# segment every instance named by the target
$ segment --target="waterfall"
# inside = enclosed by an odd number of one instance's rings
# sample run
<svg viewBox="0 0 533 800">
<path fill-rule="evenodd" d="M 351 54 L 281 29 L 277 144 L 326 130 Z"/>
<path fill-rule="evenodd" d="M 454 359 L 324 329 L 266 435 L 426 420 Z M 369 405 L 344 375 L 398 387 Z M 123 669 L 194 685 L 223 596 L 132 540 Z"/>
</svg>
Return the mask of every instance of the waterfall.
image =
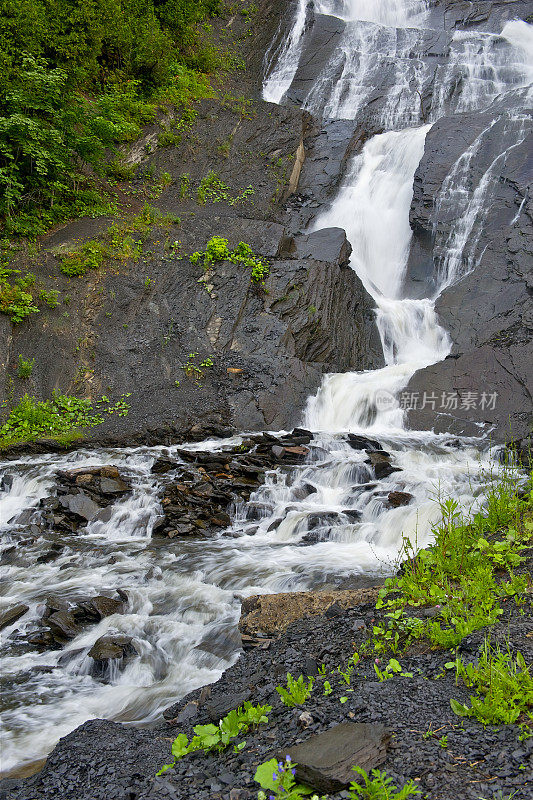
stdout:
<svg viewBox="0 0 533 800">
<path fill-rule="evenodd" d="M 1 601 L 3 608 L 20 601 L 29 606 L 25 616 L 5 629 L 0 664 L 5 675 L 2 768 L 45 757 L 57 740 L 89 718 L 104 717 L 132 724 L 148 723 L 158 718 L 162 710 L 194 688 L 214 680 L 238 657 L 234 642 L 215 655 L 200 647 L 209 635 L 233 630 L 240 614 L 239 598 L 257 593 L 308 589 L 349 581 L 357 575 L 383 576 L 397 569 L 404 536 L 417 548 L 429 544 L 440 513 L 437 499 L 452 496 L 467 515 L 479 509 L 492 472 L 498 469 L 490 449 L 480 439 L 469 439 L 405 429 L 405 389 L 414 372 L 447 357 L 452 344 L 435 313 L 435 298 L 444 288 L 475 267 L 479 238 L 500 168 L 528 131 L 533 69 L 533 27 L 522 21 L 507 22 L 500 33 L 456 31 L 443 43 L 430 27 L 431 11 L 423 0 L 296 0 L 287 35 L 270 50 L 262 96 L 270 102 L 286 102 L 313 22 L 323 15 L 339 18 L 339 40 L 302 104 L 316 115 L 353 121 L 354 130 L 366 114 L 379 130 L 350 161 L 337 194 L 310 227 L 343 226 L 352 245 L 351 265 L 373 299 L 385 366 L 378 370 L 327 375 L 303 412 L 303 423 L 315 433 L 306 462 L 295 468 L 272 470 L 248 503 L 236 507 L 230 530 L 209 540 L 194 538 L 166 540 L 162 547 L 151 536 L 165 479 L 150 472 L 161 453 L 183 466 L 177 447 L 131 448 L 28 457 L 0 465 L 9 479 L 0 484 L 0 546 L 7 580 Z M 403 285 L 411 241 L 409 215 L 414 177 L 429 130 L 444 114 L 458 114 L 466 110 L 484 110 L 491 118 L 443 181 L 434 206 L 437 291 L 430 298 L 406 299 Z M 133 493 L 113 505 L 111 514 L 62 539 L 62 550 L 51 559 L 42 558 L 55 534 L 38 529 L 39 502 L 50 493 L 59 470 L 114 463 L 132 481 Z M 39 623 L 48 594 L 78 598 L 119 589 L 127 590 L 128 608 L 89 627 L 60 650 L 42 652 L 29 646 L 25 637 Z M 107 631 L 132 636 L 137 654 L 125 665 L 112 664 L 105 683 L 91 676 L 89 649 Z M 378 480 L 366 449 L 354 442 L 353 435 L 376 438 L 397 469 Z M 480 176 L 473 169 L 485 138 L 497 126 L 500 136 L 490 164 Z M 188 447 L 216 451 L 241 444 L 238 437 L 225 441 L 209 441 Z M 410 504 L 393 509 L 387 497 L 398 490 L 413 496 Z M 442 217 L 453 217 L 449 226 L 439 224 Z"/>
<path fill-rule="evenodd" d="M 281 102 L 294 77 L 299 61 L 303 34 L 305 29 L 307 0 L 297 0 L 295 16 L 289 35 L 279 48 L 267 53 L 267 59 L 274 63 L 273 68 L 263 85 L 263 96 L 266 101 L 277 103 Z"/>
</svg>

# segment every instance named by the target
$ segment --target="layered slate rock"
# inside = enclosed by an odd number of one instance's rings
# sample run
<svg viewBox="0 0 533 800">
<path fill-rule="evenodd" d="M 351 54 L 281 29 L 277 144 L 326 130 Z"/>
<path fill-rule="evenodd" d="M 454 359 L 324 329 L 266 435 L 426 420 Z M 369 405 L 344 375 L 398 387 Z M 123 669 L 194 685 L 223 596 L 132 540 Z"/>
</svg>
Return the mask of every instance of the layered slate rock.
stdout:
<svg viewBox="0 0 533 800">
<path fill-rule="evenodd" d="M 411 410 L 408 416 L 410 426 L 470 435 L 489 432 L 496 441 L 523 437 L 530 429 L 533 406 L 533 280 L 531 266 L 533 259 L 533 204 L 529 188 L 532 177 L 530 156 L 533 146 L 533 136 L 520 134 L 519 124 L 511 128 L 503 107 L 501 119 L 491 128 L 492 115 L 462 114 L 460 118 L 442 119 L 428 132 L 424 155 L 415 176 L 415 188 L 411 212 L 414 241 L 410 262 L 411 275 L 431 289 L 438 264 L 433 264 L 432 249 L 449 236 L 454 220 L 447 214 L 434 215 L 435 202 L 444 181 L 467 146 L 479 141 L 470 168 L 474 188 L 488 174 L 490 185 L 470 237 L 475 247 L 472 255 L 467 246 L 464 259 L 470 258 L 470 263 L 461 267 L 467 272 L 441 294 L 436 306 L 437 312 L 453 343 L 452 352 L 444 361 L 418 371 L 406 389 L 408 396 L 417 395 L 420 401 L 425 392 L 436 397 L 436 409 L 431 404 Z M 492 163 L 508 146 L 507 155 Z"/>
<path fill-rule="evenodd" d="M 347 242 L 338 228 L 311 237 L 302 233 L 303 251 L 297 242 L 285 247 L 287 237 L 297 238 L 301 231 L 293 228 L 285 206 L 289 191 L 299 191 L 293 166 L 306 155 L 303 143 L 305 113 L 256 101 L 245 112 L 233 102 L 202 101 L 190 133 L 178 147 L 157 149 L 138 169 L 171 174 L 172 183 L 157 200 L 159 210 L 180 216 L 181 221 L 162 230 L 155 226 L 144 244 L 143 258 L 98 275 L 97 284 L 92 273 L 74 285 L 59 273 L 57 251 L 64 252 L 104 230 L 110 219 L 76 221 L 51 234 L 43 244 L 43 260 L 31 268 L 37 275 L 57 275 L 57 289 L 72 296 L 69 323 L 42 326 L 55 311 L 47 309 L 24 330 L 24 344 L 17 329 L 10 331 L 7 352 L 31 352 L 36 362 L 32 380 L 45 397 L 56 387 L 66 391 L 78 375 L 80 391 L 95 395 L 97 386 L 111 398 L 130 391 L 128 416 L 111 415 L 91 435 L 117 444 L 142 431 L 149 442 L 151 430 L 159 432 L 154 441 L 171 441 L 194 425 L 231 425 L 240 430 L 289 429 L 299 422 L 307 397 L 317 389 L 324 373 L 372 368 L 383 364 L 371 300 L 354 272 L 346 266 Z M 205 275 L 202 263 L 192 263 L 187 256 L 204 249 L 212 236 L 226 237 L 231 248 L 243 241 L 271 265 L 264 287 L 251 280 L 250 269 L 230 261 L 219 262 Z M 210 172 L 215 172 L 234 197 L 251 185 L 254 190 L 248 201 L 199 203 L 194 190 Z M 209 356 L 213 361 L 198 380 L 184 371 L 190 353 L 198 353 L 197 364 Z M 181 200 L 178 186 L 184 173 L 190 176 L 191 194 Z M 223 143 L 229 146 L 227 158 L 220 156 Z"/>
<path fill-rule="evenodd" d="M 55 494 L 42 500 L 40 506 L 44 511 L 43 522 L 57 531 L 68 533 L 75 533 L 89 523 L 95 521 L 106 522 L 111 518 L 111 506 L 131 492 L 131 483 L 129 479 L 121 475 L 117 467 L 112 465 L 106 465 L 99 467 L 84 467 L 58 472 Z"/>
<path fill-rule="evenodd" d="M 28 605 L 21 603 L 19 603 L 9 607 L 0 613 L 0 631 L 18 621 L 29 609 Z"/>
<path fill-rule="evenodd" d="M 386 760 L 387 745 L 391 735 L 382 724 L 356 723 L 346 722 L 335 726 L 324 732 L 313 736 L 302 743 L 289 749 L 287 753 L 296 764 L 296 779 L 321 792 L 331 792 L 338 791 L 349 785 L 354 779 L 353 766 L 359 766 L 368 772 L 382 764 Z M 279 753 L 282 758 L 286 753 Z"/>
<path fill-rule="evenodd" d="M 153 526 L 153 535 L 172 538 L 194 535 L 210 535 L 229 526 L 231 519 L 229 513 L 235 505 L 249 499 L 251 494 L 263 483 L 266 471 L 280 466 L 289 468 L 305 461 L 313 435 L 307 431 L 295 429 L 292 433 L 278 436 L 266 433 L 249 437 L 239 445 L 218 452 L 178 449 L 174 459 L 164 455 L 153 464 L 152 472 L 167 476 L 167 482 L 161 498 L 162 514 Z"/>
</svg>

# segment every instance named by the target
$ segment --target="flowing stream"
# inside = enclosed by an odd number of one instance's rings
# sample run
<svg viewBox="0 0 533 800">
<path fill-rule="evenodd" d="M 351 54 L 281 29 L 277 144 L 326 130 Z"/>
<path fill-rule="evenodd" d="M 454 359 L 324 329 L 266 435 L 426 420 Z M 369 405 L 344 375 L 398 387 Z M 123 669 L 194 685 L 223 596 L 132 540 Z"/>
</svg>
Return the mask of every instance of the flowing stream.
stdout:
<svg viewBox="0 0 533 800">
<path fill-rule="evenodd" d="M 501 34 L 456 31 L 439 66 L 430 69 L 434 86 L 430 108 L 423 112 L 423 97 L 430 68 L 422 56 L 433 19 L 423 0 L 296 0 L 292 24 L 279 46 L 271 48 L 264 99 L 282 103 L 295 79 L 310 27 L 310 16 L 336 16 L 343 27 L 337 49 L 323 67 L 303 104 L 317 115 L 357 120 L 375 89 L 380 70 L 394 76 L 372 113 L 386 132 L 373 136 L 349 163 L 335 200 L 313 221 L 313 228 L 343 227 L 353 247 L 351 265 L 374 300 L 386 366 L 376 371 L 327 375 L 316 395 L 309 399 L 302 423 L 316 433 L 307 462 L 291 471 L 273 470 L 249 503 L 235 508 L 231 530 L 209 540 L 159 540 L 151 537 L 162 485 L 173 477 L 151 475 L 151 466 L 162 453 L 180 461 L 175 448 L 162 447 L 93 451 L 25 458 L 0 465 L 4 478 L 0 486 L 0 526 L 3 558 L 2 609 L 21 601 L 29 606 L 27 614 L 4 630 L 0 659 L 2 678 L 2 770 L 8 770 L 46 756 L 58 739 L 89 718 L 104 717 L 134 724 L 150 724 L 172 702 L 198 686 L 214 681 L 239 655 L 234 630 L 239 617 L 239 596 L 338 585 L 356 575 L 389 575 L 397 566 L 404 536 L 419 547 L 431 542 L 432 525 L 439 519 L 438 499 L 453 496 L 468 514 L 482 505 L 488 475 L 498 467 L 484 442 L 406 429 L 400 396 L 413 373 L 446 357 L 452 345 L 433 308 L 441 290 L 476 266 L 476 241 L 502 161 L 531 128 L 527 110 L 533 75 L 533 29 L 523 21 L 507 22 Z M 443 114 L 492 109 L 492 119 L 443 182 L 435 209 L 457 208 L 451 234 L 436 238 L 433 296 L 416 300 L 404 297 L 403 288 L 411 238 L 409 215 L 414 176 L 430 126 Z M 53 559 L 42 558 L 58 537 L 38 527 L 39 501 L 49 494 L 60 469 L 114 463 L 133 483 L 133 495 L 116 502 L 108 522 L 95 521 L 71 537 L 61 534 L 61 550 Z M 127 610 L 88 628 L 62 649 L 42 653 L 28 646 L 24 637 L 34 629 L 50 593 L 74 600 L 119 589 L 128 592 Z M 112 668 L 105 682 L 91 677 L 89 648 L 105 632 L 132 635 L 138 655 L 121 668 Z M 351 448 L 347 432 L 377 437 L 400 470 L 376 481 L 364 451 Z M 474 179 L 470 167 L 473 157 L 490 127 L 499 125 L 501 148 L 486 173 Z M 389 508 L 386 495 L 395 490 L 412 493 L 414 500 L 408 506 Z M 240 438 L 189 445 L 191 449 L 223 449 L 239 443 Z M 312 544 L 303 539 L 312 530 Z"/>
</svg>

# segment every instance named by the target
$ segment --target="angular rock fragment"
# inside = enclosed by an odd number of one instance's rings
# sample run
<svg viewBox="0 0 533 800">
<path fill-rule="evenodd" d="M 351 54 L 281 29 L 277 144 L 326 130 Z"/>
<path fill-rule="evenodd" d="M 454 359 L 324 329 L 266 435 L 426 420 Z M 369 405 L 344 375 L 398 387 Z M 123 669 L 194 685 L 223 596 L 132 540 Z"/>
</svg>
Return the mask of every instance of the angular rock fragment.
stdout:
<svg viewBox="0 0 533 800">
<path fill-rule="evenodd" d="M 313 736 L 302 743 L 279 753 L 279 758 L 284 758 L 288 754 L 296 765 L 296 779 L 320 792 L 336 792 L 345 788 L 354 778 L 353 766 L 359 766 L 368 771 L 382 764 L 386 757 L 386 752 L 390 735 L 382 724 L 352 723 L 347 722 L 335 726 L 327 731 Z"/>
<path fill-rule="evenodd" d="M 20 603 L 6 609 L 0 613 L 0 630 L 1 630 L 17 621 L 20 618 L 30 609 L 26 604 Z"/>
<path fill-rule="evenodd" d="M 393 491 L 388 494 L 388 503 L 392 508 L 396 508 L 402 506 L 408 505 L 413 499 L 413 495 L 407 492 Z"/>
</svg>

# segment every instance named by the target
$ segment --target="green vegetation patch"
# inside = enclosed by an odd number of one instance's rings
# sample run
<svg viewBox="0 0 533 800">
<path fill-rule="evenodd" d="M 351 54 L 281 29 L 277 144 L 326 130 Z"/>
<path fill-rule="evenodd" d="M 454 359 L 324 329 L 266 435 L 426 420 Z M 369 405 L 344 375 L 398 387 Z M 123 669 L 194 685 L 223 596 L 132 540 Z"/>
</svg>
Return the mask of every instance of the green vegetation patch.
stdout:
<svg viewBox="0 0 533 800">
<path fill-rule="evenodd" d="M 213 45 L 209 19 L 220 11 L 220 0 L 147 0 L 141 4 L 130 0 L 95 0 L 89 4 L 72 0 L 4 0 L 0 38 L 0 215 L 9 234 L 35 236 L 60 220 L 75 216 L 109 213 L 116 205 L 91 174 L 124 178 L 117 145 L 138 138 L 143 125 L 156 120 L 159 108 L 185 109 L 199 99 L 213 95 L 209 75 L 236 65 L 232 54 Z"/>
<path fill-rule="evenodd" d="M 213 267 L 216 263 L 224 261 L 230 261 L 236 264 L 241 264 L 243 267 L 251 269 L 251 280 L 256 283 L 263 285 L 266 278 L 269 272 L 270 266 L 268 262 L 260 257 L 254 254 L 251 246 L 244 242 L 240 242 L 233 250 L 229 250 L 229 243 L 227 239 L 218 236 L 214 236 L 208 241 L 205 252 L 195 252 L 190 256 L 190 260 L 194 265 L 203 261 L 203 269 L 207 271 Z"/>
<path fill-rule="evenodd" d="M 179 223 L 179 219 L 171 214 L 164 214 L 146 203 L 140 214 L 113 224 L 105 233 L 100 240 L 90 240 L 61 258 L 60 271 L 70 277 L 79 277 L 84 275 L 90 270 L 96 270 L 109 260 L 118 260 L 138 259 L 142 251 L 142 246 L 148 237 L 153 226 L 164 227 Z"/>
<path fill-rule="evenodd" d="M 73 397 L 55 392 L 51 399 L 42 401 L 26 393 L 11 411 L 6 421 L 0 428 L 0 449 L 19 442 L 30 441 L 39 438 L 55 438 L 79 433 L 79 429 L 98 426 L 104 422 L 106 414 L 111 415 L 126 416 L 130 407 L 127 399 L 131 394 L 125 394 L 113 404 L 105 395 L 94 403 L 90 399 Z"/>
</svg>

